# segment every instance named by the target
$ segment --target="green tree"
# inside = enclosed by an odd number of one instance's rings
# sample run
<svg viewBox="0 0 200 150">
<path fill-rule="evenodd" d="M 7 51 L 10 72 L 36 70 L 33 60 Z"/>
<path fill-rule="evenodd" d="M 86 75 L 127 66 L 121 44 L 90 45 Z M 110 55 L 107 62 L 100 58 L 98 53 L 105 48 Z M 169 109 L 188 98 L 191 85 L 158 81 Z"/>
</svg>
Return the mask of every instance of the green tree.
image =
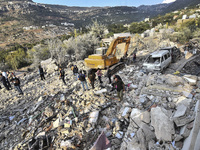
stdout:
<svg viewBox="0 0 200 150">
<path fill-rule="evenodd" d="M 27 59 L 27 55 L 24 49 L 22 48 L 20 48 L 16 51 L 9 52 L 9 53 L 6 57 L 6 62 L 10 67 L 14 69 L 19 69 L 17 68 L 23 67 L 27 65 L 28 65 L 28 63 L 26 57 Z"/>
<path fill-rule="evenodd" d="M 150 25 L 148 23 L 142 22 L 136 23 L 138 22 L 133 22 L 130 27 L 129 30 L 131 33 L 142 33 L 148 29 L 150 29 Z"/>
<path fill-rule="evenodd" d="M 97 22 L 97 21 L 98 20 L 94 21 L 92 25 L 90 27 L 89 25 L 90 33 L 95 36 L 101 40 L 103 37 L 104 39 L 104 37 L 106 34 L 106 30 L 107 30 L 106 26 L 102 24 Z"/>
<path fill-rule="evenodd" d="M 110 24 L 109 26 L 108 24 L 108 29 L 109 33 L 116 33 L 127 32 L 128 30 L 128 28 L 123 26 L 122 24 Z"/>
</svg>

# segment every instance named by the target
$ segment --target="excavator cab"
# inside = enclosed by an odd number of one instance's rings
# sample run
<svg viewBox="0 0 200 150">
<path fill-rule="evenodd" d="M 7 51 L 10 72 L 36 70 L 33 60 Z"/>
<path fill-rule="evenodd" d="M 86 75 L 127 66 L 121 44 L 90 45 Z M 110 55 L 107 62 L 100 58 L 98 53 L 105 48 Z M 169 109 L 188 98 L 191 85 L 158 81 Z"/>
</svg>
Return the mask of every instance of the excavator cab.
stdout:
<svg viewBox="0 0 200 150">
<path fill-rule="evenodd" d="M 94 50 L 96 51 L 93 53 L 101 55 L 105 55 L 107 51 L 107 48 L 105 47 L 100 47 Z"/>
</svg>

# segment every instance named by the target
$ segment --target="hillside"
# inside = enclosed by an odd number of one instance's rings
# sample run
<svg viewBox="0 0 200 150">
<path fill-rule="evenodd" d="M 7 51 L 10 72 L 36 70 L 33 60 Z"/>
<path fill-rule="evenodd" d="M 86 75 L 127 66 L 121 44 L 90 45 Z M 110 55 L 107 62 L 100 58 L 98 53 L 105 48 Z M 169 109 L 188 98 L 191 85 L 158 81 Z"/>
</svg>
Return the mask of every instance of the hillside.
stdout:
<svg viewBox="0 0 200 150">
<path fill-rule="evenodd" d="M 33 1 L 17 0 L 8 0 L 10 1 L 1 0 L 0 7 L 0 38 L 0 49 L 6 47 L 15 43 L 33 43 L 38 42 L 42 40 L 58 36 L 69 33 L 74 31 L 74 28 L 84 27 L 90 24 L 96 20 L 106 25 L 111 24 L 129 24 L 133 22 L 143 21 L 146 17 L 154 17 L 160 14 L 166 13 L 176 9 L 180 9 L 185 7 L 199 3 L 197 0 L 177 0 L 176 2 L 169 4 L 161 4 L 149 6 L 141 5 L 143 6 L 135 7 L 120 6 L 118 7 L 72 7 L 57 5 L 50 5 L 34 3 Z"/>
<path fill-rule="evenodd" d="M 163 14 L 173 11 L 185 8 L 185 7 L 194 6 L 200 4 L 200 1 L 198 0 L 176 0 L 175 2 L 170 4 L 167 8 L 164 9 L 162 14 Z"/>
<path fill-rule="evenodd" d="M 0 6 L 0 18 L 1 22 L 0 26 L 1 30 L 0 35 L 1 38 L 0 43 L 0 47 L 5 47 L 3 46 L 8 45 L 11 43 L 27 43 L 31 42 L 32 43 L 40 41 L 43 39 L 52 37 L 52 35 L 57 36 L 69 32 L 69 30 L 66 30 L 64 26 L 60 26 L 61 22 L 70 22 L 70 19 L 67 17 L 63 17 L 60 13 L 56 12 L 53 12 L 48 8 L 43 5 L 35 4 L 37 3 L 29 2 L 14 1 L 12 2 L 1 2 Z"/>
</svg>

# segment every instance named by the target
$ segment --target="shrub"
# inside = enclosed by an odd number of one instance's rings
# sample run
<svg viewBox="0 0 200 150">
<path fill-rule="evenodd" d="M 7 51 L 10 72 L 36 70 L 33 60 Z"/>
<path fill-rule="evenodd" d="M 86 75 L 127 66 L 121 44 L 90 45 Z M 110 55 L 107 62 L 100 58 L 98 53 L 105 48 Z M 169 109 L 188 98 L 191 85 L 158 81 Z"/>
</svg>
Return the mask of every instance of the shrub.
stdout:
<svg viewBox="0 0 200 150">
<path fill-rule="evenodd" d="M 123 26 L 122 24 L 110 24 L 112 25 L 108 25 L 108 31 L 112 33 L 116 33 L 127 32 L 128 30 L 128 28 Z"/>
<path fill-rule="evenodd" d="M 35 46 L 30 50 L 28 52 L 28 58 L 29 62 L 33 63 L 35 66 L 38 66 L 41 60 L 44 60 L 50 58 L 50 53 L 46 45 L 39 44 Z"/>
<path fill-rule="evenodd" d="M 129 29 L 130 32 L 133 33 L 142 33 L 148 29 L 150 29 L 150 25 L 148 23 L 142 22 L 138 23 L 134 22 L 135 23 L 132 23 Z"/>
<path fill-rule="evenodd" d="M 190 38 L 191 40 L 192 36 L 192 31 L 191 33 L 190 29 L 187 28 L 183 28 L 182 31 L 181 31 L 174 33 L 171 37 L 170 35 L 170 40 L 174 42 L 178 42 L 179 43 L 184 44 L 189 41 Z"/>
<path fill-rule="evenodd" d="M 10 67 L 14 69 L 19 69 L 17 68 L 23 67 L 29 64 L 26 58 L 27 58 L 27 55 L 25 51 L 23 50 L 25 49 L 20 48 L 16 51 L 10 52 L 6 57 L 6 59 L 5 57 L 7 63 Z"/>
</svg>

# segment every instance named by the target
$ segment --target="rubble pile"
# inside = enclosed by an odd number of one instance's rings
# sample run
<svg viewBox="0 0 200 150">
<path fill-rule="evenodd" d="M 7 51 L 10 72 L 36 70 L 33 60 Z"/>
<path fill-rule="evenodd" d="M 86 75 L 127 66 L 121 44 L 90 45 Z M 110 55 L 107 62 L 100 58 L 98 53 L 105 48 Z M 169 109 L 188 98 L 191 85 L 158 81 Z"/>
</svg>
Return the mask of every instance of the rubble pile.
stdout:
<svg viewBox="0 0 200 150">
<path fill-rule="evenodd" d="M 199 88 L 197 84 L 199 79 L 197 76 L 186 75 L 182 77 L 180 77 L 168 74 L 167 75 L 155 74 L 150 74 L 146 75 L 139 72 L 134 74 L 133 79 L 133 83 L 139 81 L 143 85 L 141 90 L 139 88 L 140 95 L 136 89 L 130 92 L 131 96 L 128 96 L 127 99 L 132 100 L 135 106 L 129 115 L 130 121 L 129 125 L 128 130 L 125 134 L 121 146 L 120 150 L 129 149 L 183 149 L 191 149 L 189 145 L 193 145 L 186 142 L 192 137 L 189 137 L 192 133 L 191 129 L 194 128 L 194 123 L 196 120 L 199 113 L 198 110 L 200 108 L 199 103 Z M 198 126 L 195 132 L 199 132 Z M 195 137 L 192 140 L 196 141 Z"/>
<path fill-rule="evenodd" d="M 191 39 L 185 46 L 185 50 L 187 46 L 188 47 L 188 51 L 191 53 L 193 53 L 193 50 L 196 49 L 197 50 L 197 54 L 199 54 L 200 46 L 199 44 L 200 40 L 199 38 L 194 38 L 196 39 Z"/>
<path fill-rule="evenodd" d="M 165 75 L 154 73 L 144 74 L 137 65 L 127 66 L 118 73 L 124 82 L 126 87 L 126 91 L 122 102 L 117 99 L 115 91 L 111 91 L 112 86 L 108 84 L 108 79 L 103 76 L 103 86 L 96 81 L 94 90 L 83 91 L 80 81 L 76 81 L 70 68 L 66 69 L 66 87 L 58 78 L 58 73 L 54 72 L 46 76 L 46 80 L 41 82 L 36 72 L 32 73 L 21 79 L 22 87 L 25 94 L 19 97 L 15 91 L 8 92 L 3 89 L 0 91 L 3 98 L 0 102 L 1 111 L 0 124 L 0 149 L 45 149 L 49 148 L 56 149 L 90 149 L 94 144 L 100 134 L 104 132 L 111 144 L 111 149 L 143 149 L 141 150 L 150 149 L 189 149 L 198 145 L 194 134 L 199 132 L 198 123 L 200 104 L 199 105 L 200 93 L 200 78 L 196 76 L 185 76 L 181 77 L 169 74 Z M 82 62 L 77 65 L 84 69 Z"/>
<path fill-rule="evenodd" d="M 190 61 L 182 68 L 181 72 L 184 73 L 194 75 L 199 75 L 200 73 L 200 55 L 197 55 L 199 56 L 195 56 L 197 57 L 191 61 Z"/>
</svg>

